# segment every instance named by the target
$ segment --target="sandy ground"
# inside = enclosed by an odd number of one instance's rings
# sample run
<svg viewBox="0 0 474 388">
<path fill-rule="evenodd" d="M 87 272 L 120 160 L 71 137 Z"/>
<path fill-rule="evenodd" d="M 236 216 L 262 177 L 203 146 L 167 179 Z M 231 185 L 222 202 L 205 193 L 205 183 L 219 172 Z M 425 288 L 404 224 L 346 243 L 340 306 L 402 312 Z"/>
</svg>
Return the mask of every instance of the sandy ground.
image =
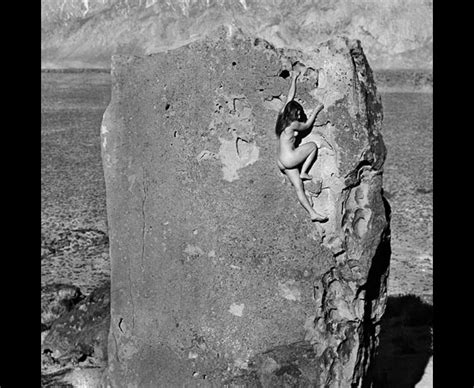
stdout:
<svg viewBox="0 0 474 388">
<path fill-rule="evenodd" d="M 426 301 L 432 304 L 432 287 L 433 259 L 432 255 L 433 217 L 433 185 L 432 174 L 433 168 L 432 93 L 388 93 L 382 95 L 384 110 L 384 127 L 383 134 L 388 153 L 384 169 L 384 190 L 392 208 L 392 250 L 391 271 L 389 281 L 389 295 L 412 294 L 422 297 Z"/>
<path fill-rule="evenodd" d="M 52 283 L 71 283 L 80 287 L 82 292 L 86 294 L 109 277 L 109 267 L 107 228 L 105 201 L 105 188 L 100 151 L 100 126 L 103 113 L 110 99 L 110 85 L 108 75 L 91 73 L 83 74 L 54 74 L 43 74 L 42 84 L 41 175 L 41 192 L 42 254 L 41 258 L 42 278 L 42 285 Z"/>
<path fill-rule="evenodd" d="M 109 265 L 104 183 L 100 153 L 100 126 L 103 113 L 110 99 L 110 81 L 107 73 L 42 73 L 42 126 L 41 130 L 42 180 L 41 216 L 42 230 L 41 279 L 42 285 L 62 282 L 79 286 L 85 295 L 109 277 Z M 381 92 L 384 109 L 384 123 L 383 134 L 388 153 L 384 168 L 384 190 L 392 209 L 392 256 L 389 283 L 389 302 L 381 333 L 381 343 L 376 371 L 380 381 L 392 381 L 378 386 L 409 387 L 421 379 L 431 354 L 431 323 L 433 256 L 432 246 L 433 218 L 432 93 Z M 408 372 L 400 373 L 400 368 L 408 368 Z"/>
</svg>

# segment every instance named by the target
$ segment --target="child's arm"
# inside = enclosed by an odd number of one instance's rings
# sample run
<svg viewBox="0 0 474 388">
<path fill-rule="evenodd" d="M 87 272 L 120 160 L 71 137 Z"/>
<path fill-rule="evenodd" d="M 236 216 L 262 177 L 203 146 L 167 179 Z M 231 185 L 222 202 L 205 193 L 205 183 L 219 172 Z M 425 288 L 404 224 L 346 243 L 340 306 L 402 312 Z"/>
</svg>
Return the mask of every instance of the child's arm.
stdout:
<svg viewBox="0 0 474 388">
<path fill-rule="evenodd" d="M 292 77 L 290 88 L 285 102 L 282 107 L 280 111 L 282 113 L 287 103 L 293 100 L 295 95 L 296 89 L 296 81 L 298 77 L 301 74 L 298 72 L 293 72 Z"/>
<path fill-rule="evenodd" d="M 297 131 L 304 131 L 308 129 L 313 125 L 317 115 L 324 107 L 323 103 L 318 103 L 318 104 L 309 117 L 305 123 L 295 121 L 292 124 L 293 129 Z"/>
</svg>

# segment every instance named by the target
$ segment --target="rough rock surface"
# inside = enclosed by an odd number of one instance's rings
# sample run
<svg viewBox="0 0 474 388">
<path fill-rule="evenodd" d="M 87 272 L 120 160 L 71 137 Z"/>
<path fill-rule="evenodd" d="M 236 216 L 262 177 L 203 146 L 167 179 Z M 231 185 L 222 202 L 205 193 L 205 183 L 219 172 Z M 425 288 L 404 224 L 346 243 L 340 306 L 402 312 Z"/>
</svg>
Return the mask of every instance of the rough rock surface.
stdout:
<svg viewBox="0 0 474 388">
<path fill-rule="evenodd" d="M 50 328 L 51 324 L 63 314 L 71 310 L 75 304 L 77 304 L 83 297 L 83 296 L 79 288 L 75 286 L 66 284 L 49 284 L 41 288 L 41 319 L 42 331 Z"/>
<path fill-rule="evenodd" d="M 89 296 L 78 303 L 68 312 L 64 313 L 52 323 L 51 328 L 43 340 L 42 345 L 43 353 L 48 354 L 56 362 L 63 363 L 71 361 L 75 362 L 83 360 L 87 357 L 92 357 L 99 363 L 107 360 L 107 340 L 110 323 L 110 283 L 108 282 L 103 285 L 92 292 Z"/>
<path fill-rule="evenodd" d="M 381 135 L 382 107 L 369 66 L 359 42 L 341 37 L 324 42 L 305 52 L 275 49 L 265 41 L 223 28 L 212 37 L 163 54 L 113 57 L 112 69 L 112 100 L 104 115 L 101 131 L 102 153 L 106 184 L 111 263 L 111 315 L 108 380 L 110 386 L 192 386 L 233 385 L 346 387 L 363 386 L 377 342 L 378 324 L 385 307 L 390 252 L 389 207 L 382 195 L 382 169 L 386 150 Z M 316 141 L 321 149 L 310 172 L 316 179 L 305 184 L 317 210 L 330 216 L 327 223 L 314 225 L 297 201 L 294 190 L 276 168 L 275 118 L 289 85 L 288 72 L 297 60 L 308 67 L 299 81 L 296 98 L 310 112 L 318 100 L 325 104 L 312 131 L 301 142 Z"/>
</svg>

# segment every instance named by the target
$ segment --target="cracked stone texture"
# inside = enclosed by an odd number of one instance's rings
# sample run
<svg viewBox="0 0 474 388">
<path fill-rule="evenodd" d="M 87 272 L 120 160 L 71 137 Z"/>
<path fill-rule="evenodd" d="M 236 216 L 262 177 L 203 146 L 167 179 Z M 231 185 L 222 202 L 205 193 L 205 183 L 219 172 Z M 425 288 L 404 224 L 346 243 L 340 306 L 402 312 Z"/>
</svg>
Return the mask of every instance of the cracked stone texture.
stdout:
<svg viewBox="0 0 474 388">
<path fill-rule="evenodd" d="M 212 37 L 166 53 L 145 56 L 114 56 L 112 67 L 112 99 L 104 115 L 101 131 L 102 156 L 106 186 L 111 265 L 111 322 L 109 338 L 108 383 L 112 386 L 208 386 L 226 384 L 281 386 L 287 384 L 331 387 L 362 386 L 376 347 L 379 321 L 385 307 L 390 248 L 389 207 L 382 194 L 382 168 L 386 153 L 381 135 L 382 107 L 372 74 L 359 42 L 341 37 L 325 42 L 306 52 L 275 49 L 267 42 L 222 28 Z M 276 165 L 275 111 L 288 89 L 287 71 L 297 59 L 308 67 L 299 81 L 296 97 L 309 112 L 319 99 L 326 105 L 313 130 L 303 141 L 317 141 L 321 151 L 310 172 L 323 183 L 315 193 L 316 182 L 306 183 L 316 209 L 329 215 L 327 224 L 314 224 L 298 203 L 293 189 L 284 179 Z"/>
</svg>

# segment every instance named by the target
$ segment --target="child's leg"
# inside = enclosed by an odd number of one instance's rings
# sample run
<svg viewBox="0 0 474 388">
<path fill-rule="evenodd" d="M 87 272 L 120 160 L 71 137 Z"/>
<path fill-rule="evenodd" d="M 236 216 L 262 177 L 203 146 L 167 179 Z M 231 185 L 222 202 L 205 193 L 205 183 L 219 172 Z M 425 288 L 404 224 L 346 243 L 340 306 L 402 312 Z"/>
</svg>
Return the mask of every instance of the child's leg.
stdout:
<svg viewBox="0 0 474 388">
<path fill-rule="evenodd" d="M 328 218 L 323 216 L 315 211 L 311 205 L 305 193 L 303 184 L 301 179 L 299 173 L 298 169 L 285 169 L 284 171 L 292 183 L 295 188 L 298 199 L 302 206 L 307 210 L 310 215 L 312 221 L 318 221 L 322 222 L 327 221 Z"/>
<path fill-rule="evenodd" d="M 305 143 L 306 146 L 306 144 L 311 145 L 312 150 L 303 164 L 300 175 L 301 179 L 312 179 L 312 176 L 307 173 L 307 172 L 315 158 L 317 154 L 317 150 L 318 150 L 316 143 L 312 142 Z"/>
<path fill-rule="evenodd" d="M 312 160 L 313 160 L 316 155 L 315 151 L 317 147 L 315 143 L 311 141 L 301 145 L 297 147 L 292 151 L 288 153 L 282 154 L 279 155 L 280 163 L 282 163 L 284 167 L 290 169 L 298 167 L 302 163 L 304 162 L 308 165 L 304 166 L 308 169 Z M 311 158 L 310 162 L 306 163 L 306 159 L 314 152 L 315 153 Z"/>
</svg>

